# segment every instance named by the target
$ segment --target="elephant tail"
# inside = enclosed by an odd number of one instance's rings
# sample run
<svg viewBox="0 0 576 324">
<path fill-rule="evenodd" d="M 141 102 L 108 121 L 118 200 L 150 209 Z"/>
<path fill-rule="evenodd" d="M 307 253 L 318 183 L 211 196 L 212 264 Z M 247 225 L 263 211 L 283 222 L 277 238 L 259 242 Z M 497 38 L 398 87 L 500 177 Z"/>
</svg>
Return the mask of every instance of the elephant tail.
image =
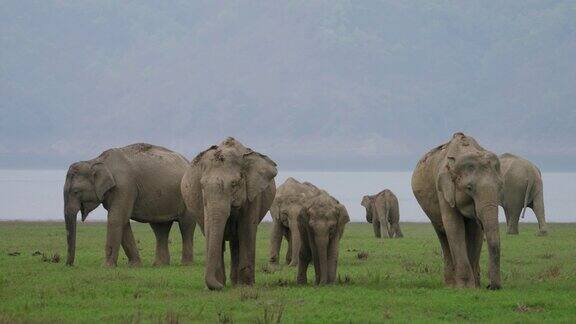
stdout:
<svg viewBox="0 0 576 324">
<path fill-rule="evenodd" d="M 528 178 L 526 188 L 524 200 L 522 211 L 521 218 L 524 219 L 527 206 L 528 206 L 529 198 L 530 194 L 532 190 L 533 185 L 533 181 L 530 181 Z"/>
</svg>

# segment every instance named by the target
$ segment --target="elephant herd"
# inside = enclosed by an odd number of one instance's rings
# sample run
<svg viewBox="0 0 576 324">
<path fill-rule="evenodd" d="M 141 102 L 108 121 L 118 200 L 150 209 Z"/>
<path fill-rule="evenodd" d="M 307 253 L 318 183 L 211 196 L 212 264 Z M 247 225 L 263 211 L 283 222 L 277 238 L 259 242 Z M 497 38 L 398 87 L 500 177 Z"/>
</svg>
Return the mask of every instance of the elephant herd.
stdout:
<svg viewBox="0 0 576 324">
<path fill-rule="evenodd" d="M 77 213 L 81 213 L 83 221 L 100 204 L 108 211 L 104 264 L 116 267 L 120 245 L 124 251 L 131 266 L 140 266 L 141 261 L 129 220 L 150 224 L 156 238 L 155 266 L 170 264 L 168 238 L 172 223 L 177 222 L 182 236 L 182 265 L 193 263 L 193 240 L 196 223 L 206 238 L 205 285 L 212 290 L 222 289 L 227 284 L 224 260 L 225 240 L 230 245 L 230 279 L 233 285 L 252 285 L 255 281 L 256 228 L 269 210 L 273 218 L 269 262 L 277 265 L 282 239 L 288 240 L 287 264 L 298 268 L 296 282 L 306 284 L 308 266 L 313 262 L 316 284 L 330 284 L 336 281 L 339 249 L 339 242 L 350 219 L 345 206 L 327 192 L 310 183 L 289 178 L 276 189 L 277 164 L 266 156 L 252 150 L 233 138 L 228 138 L 200 153 L 190 162 L 181 155 L 165 148 L 148 144 L 137 144 L 107 150 L 94 159 L 73 163 L 68 170 L 64 187 L 64 212 L 67 234 L 67 265 L 73 265 L 75 260 Z M 509 234 L 517 234 L 519 218 L 527 207 L 534 209 L 539 225 L 539 234 L 546 234 L 541 173 L 530 161 L 507 153 L 499 157 L 479 145 L 472 137 L 457 132 L 449 142 L 435 148 L 424 155 L 415 168 L 412 179 L 412 189 L 417 201 L 431 221 L 443 251 L 445 284 L 454 287 L 480 287 L 479 260 L 484 238 L 488 244 L 489 262 L 488 267 L 489 289 L 501 289 L 500 266 L 500 240 L 498 228 L 498 205 L 504 207 Z M 375 237 L 403 238 L 399 223 L 399 203 L 394 193 L 386 189 L 376 194 L 363 196 L 361 204 L 366 210 L 366 220 L 373 225 Z"/>
</svg>

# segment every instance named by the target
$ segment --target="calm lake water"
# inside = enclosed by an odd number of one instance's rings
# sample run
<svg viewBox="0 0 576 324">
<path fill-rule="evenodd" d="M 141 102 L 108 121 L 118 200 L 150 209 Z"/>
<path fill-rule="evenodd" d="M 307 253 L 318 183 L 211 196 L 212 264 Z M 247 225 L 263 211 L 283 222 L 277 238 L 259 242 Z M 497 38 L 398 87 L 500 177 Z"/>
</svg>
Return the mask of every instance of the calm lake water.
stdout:
<svg viewBox="0 0 576 324">
<path fill-rule="evenodd" d="M 411 172 L 297 172 L 283 171 L 277 176 L 277 185 L 282 184 L 287 177 L 293 177 L 301 181 L 309 181 L 326 190 L 346 206 L 353 221 L 364 221 L 364 208 L 360 205 L 361 197 L 365 194 L 372 194 L 386 188 L 391 189 L 397 195 L 400 205 L 401 221 L 429 222 L 421 210 L 412 194 L 410 186 Z M 62 191 L 66 170 L 0 170 L 0 220 L 63 220 L 63 204 Z M 551 222 L 576 222 L 576 173 L 543 173 L 546 211 L 547 220 Z M 100 207 L 88 216 L 88 220 L 105 220 L 106 216 L 104 208 Z M 528 208 L 524 222 L 535 222 L 534 214 Z M 500 218 L 504 222 L 504 216 L 501 209 Z"/>
</svg>

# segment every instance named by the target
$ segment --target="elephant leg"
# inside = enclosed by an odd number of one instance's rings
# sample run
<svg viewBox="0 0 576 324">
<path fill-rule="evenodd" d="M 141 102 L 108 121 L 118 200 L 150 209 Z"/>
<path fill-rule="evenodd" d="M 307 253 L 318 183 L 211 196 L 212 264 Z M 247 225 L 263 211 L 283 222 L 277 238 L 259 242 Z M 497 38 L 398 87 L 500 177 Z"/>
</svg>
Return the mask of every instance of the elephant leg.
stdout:
<svg viewBox="0 0 576 324">
<path fill-rule="evenodd" d="M 380 223 L 377 219 L 373 219 L 372 226 L 373 224 L 374 233 L 376 238 L 381 238 L 381 234 Z"/>
<path fill-rule="evenodd" d="M 397 238 L 401 238 L 403 237 L 403 233 L 401 231 L 400 227 L 399 222 L 396 222 L 394 225 L 394 229 L 395 237 Z"/>
<path fill-rule="evenodd" d="M 466 243 L 466 234 L 463 216 L 459 215 L 456 211 L 446 208 L 442 213 L 442 218 L 450 250 L 455 267 L 455 284 L 457 288 L 471 288 L 475 287 L 474 276 L 472 268 L 469 261 Z"/>
<path fill-rule="evenodd" d="M 156 237 L 156 251 L 155 260 L 153 264 L 154 266 L 169 265 L 170 259 L 168 244 L 168 240 L 171 227 L 173 222 L 165 222 L 163 223 L 150 223 L 150 225 L 153 230 Z"/>
<path fill-rule="evenodd" d="M 517 235 L 519 232 L 518 228 L 519 226 L 519 220 L 522 210 L 522 206 L 520 205 L 518 206 L 510 206 L 506 208 L 505 213 L 508 215 L 507 234 Z"/>
<path fill-rule="evenodd" d="M 312 260 L 314 264 L 315 278 L 315 285 L 319 285 L 321 280 L 321 270 L 318 246 L 314 237 L 315 236 L 308 234 L 309 238 L 311 250 Z"/>
<path fill-rule="evenodd" d="M 388 235 L 390 238 L 394 238 L 395 233 L 395 229 L 393 224 L 391 223 L 389 223 L 387 227 L 388 229 Z"/>
<path fill-rule="evenodd" d="M 543 236 L 547 234 L 547 226 L 545 218 L 544 202 L 543 197 L 543 193 L 541 189 L 534 199 L 532 203 L 532 208 L 538 221 L 539 229 L 538 235 Z"/>
<path fill-rule="evenodd" d="M 389 233 L 389 229 L 388 222 L 387 220 L 382 218 L 383 219 L 379 219 L 380 229 L 382 239 L 383 238 L 388 238 L 390 237 Z"/>
<path fill-rule="evenodd" d="M 442 248 L 442 253 L 444 261 L 444 284 L 451 287 L 455 286 L 455 271 L 452 257 L 449 246 L 447 237 L 445 233 L 440 230 L 435 228 L 435 230 Z"/>
<path fill-rule="evenodd" d="M 468 219 L 465 220 L 466 234 L 466 243 L 469 260 L 474 273 L 475 285 L 476 287 L 480 287 L 480 268 L 479 263 L 483 242 L 483 231 L 480 225 L 474 220 Z"/>
<path fill-rule="evenodd" d="M 105 266 L 113 267 L 117 266 L 118 252 L 121 244 L 125 226 L 129 221 L 132 210 L 132 200 L 125 197 L 117 197 L 118 201 L 112 205 L 108 213 L 107 228 L 107 234 L 105 250 Z"/>
<path fill-rule="evenodd" d="M 194 235 L 196 224 L 191 215 L 185 217 L 179 221 L 179 227 L 182 239 L 182 248 L 181 265 L 189 265 L 193 263 L 193 247 Z"/>
<path fill-rule="evenodd" d="M 307 231 L 300 227 L 301 247 L 300 245 L 299 258 L 297 280 L 297 284 L 307 284 L 307 273 L 308 267 L 312 257 L 311 255 L 310 244 Z"/>
<path fill-rule="evenodd" d="M 255 247 L 257 228 L 258 223 L 254 221 L 259 212 L 258 208 L 253 204 L 238 219 L 238 230 L 237 230 L 239 242 L 239 284 L 248 285 L 253 285 L 255 281 Z M 258 198 L 254 202 L 258 202 Z"/>
<path fill-rule="evenodd" d="M 269 263 L 278 264 L 278 259 L 282 241 L 283 233 L 283 228 L 279 221 L 274 221 L 271 236 L 270 246 L 270 250 Z"/>
<path fill-rule="evenodd" d="M 239 257 L 239 242 L 237 237 L 232 237 L 229 242 L 231 259 L 231 264 L 230 275 L 231 281 L 233 286 L 236 286 L 238 283 L 238 279 Z"/>
<path fill-rule="evenodd" d="M 291 235 L 293 235 L 287 230 L 285 230 L 285 232 L 284 236 L 288 244 L 287 252 L 285 258 L 286 264 L 290 264 L 292 260 L 292 239 Z"/>
<path fill-rule="evenodd" d="M 337 273 L 337 269 L 339 250 L 339 237 L 334 236 L 330 240 L 328 248 L 328 279 L 327 283 L 332 284 L 336 282 Z"/>
<path fill-rule="evenodd" d="M 128 259 L 129 266 L 137 267 L 142 265 L 137 246 L 136 242 L 134 238 L 130 223 L 129 221 L 124 227 L 121 244 L 126 255 Z"/>
</svg>

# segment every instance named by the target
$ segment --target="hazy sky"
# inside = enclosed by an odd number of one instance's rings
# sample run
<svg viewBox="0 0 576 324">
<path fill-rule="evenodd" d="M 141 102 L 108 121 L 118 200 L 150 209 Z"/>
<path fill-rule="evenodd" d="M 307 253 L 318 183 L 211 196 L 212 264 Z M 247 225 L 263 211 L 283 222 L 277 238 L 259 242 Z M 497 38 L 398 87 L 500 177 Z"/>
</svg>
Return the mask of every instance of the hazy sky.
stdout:
<svg viewBox="0 0 576 324">
<path fill-rule="evenodd" d="M 466 131 L 494 153 L 513 152 L 535 160 L 545 171 L 576 169 L 576 1 L 226 1 L 15 1 L 2 1 L 0 13 L 0 167 L 66 168 L 70 162 L 94 157 L 106 148 L 144 141 L 165 146 L 190 156 L 230 135 L 277 161 L 282 169 L 409 170 L 426 150 L 449 139 L 453 131 Z"/>
</svg>

